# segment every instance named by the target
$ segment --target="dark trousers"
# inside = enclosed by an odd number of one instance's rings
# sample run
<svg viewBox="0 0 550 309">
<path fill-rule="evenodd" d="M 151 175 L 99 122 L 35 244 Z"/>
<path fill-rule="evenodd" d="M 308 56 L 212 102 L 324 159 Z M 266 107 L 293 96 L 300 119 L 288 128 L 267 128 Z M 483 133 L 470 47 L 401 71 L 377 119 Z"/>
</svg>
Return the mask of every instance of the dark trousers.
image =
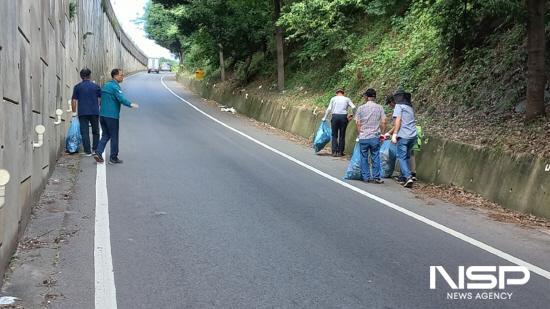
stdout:
<svg viewBox="0 0 550 309">
<path fill-rule="evenodd" d="M 98 144 L 100 135 L 99 134 L 99 115 L 85 115 L 83 116 L 79 116 L 80 129 L 84 151 L 86 153 L 92 153 L 92 150 L 96 151 Z M 92 128 L 92 134 L 93 138 L 92 142 L 92 146 L 90 149 L 90 144 L 89 129 L 90 123 Z"/>
<path fill-rule="evenodd" d="M 96 152 L 100 154 L 104 152 L 107 143 L 110 139 L 110 159 L 114 160 L 118 159 L 119 143 L 119 119 L 110 118 L 106 117 L 100 117 L 100 122 L 102 130 L 101 140 L 99 142 Z"/>
<path fill-rule="evenodd" d="M 332 153 L 343 154 L 345 147 L 345 142 L 346 130 L 348 123 L 347 114 L 333 114 L 331 119 L 332 139 Z"/>
</svg>

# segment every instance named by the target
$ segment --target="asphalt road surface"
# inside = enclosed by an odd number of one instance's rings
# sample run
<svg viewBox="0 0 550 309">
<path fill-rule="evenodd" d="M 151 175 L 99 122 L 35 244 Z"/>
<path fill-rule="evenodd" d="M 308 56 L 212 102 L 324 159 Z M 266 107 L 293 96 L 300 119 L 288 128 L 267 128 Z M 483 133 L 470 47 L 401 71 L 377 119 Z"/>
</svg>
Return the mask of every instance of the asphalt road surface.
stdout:
<svg viewBox="0 0 550 309">
<path fill-rule="evenodd" d="M 346 165 L 345 160 L 315 156 L 312 150 L 256 125 L 246 118 L 225 113 L 184 89 L 174 81 L 173 75 L 141 73 L 124 81 L 123 89 L 129 98 L 141 105 L 137 110 L 124 109 L 121 118 L 120 158 L 124 164 L 106 166 L 106 185 L 108 193 L 109 231 L 116 302 L 118 308 L 510 308 L 550 308 L 550 279 L 532 271 L 527 284 L 487 290 L 452 289 L 438 272 L 436 278 L 436 289 L 430 289 L 430 266 L 443 266 L 455 282 L 459 266 L 497 266 L 516 265 L 509 260 L 458 238 L 334 181 L 330 176 L 341 178 Z M 382 185 L 348 182 L 354 186 L 541 268 L 543 273 L 550 269 L 550 235 L 492 221 L 479 214 L 444 203 L 429 206 L 392 182 Z M 78 226 L 80 232 L 61 250 L 57 276 L 58 290 L 63 296 L 52 304 L 53 308 L 96 308 L 98 282 L 94 275 L 103 264 L 94 263 L 97 235 L 94 224 L 97 164 L 90 158 L 83 158 L 73 203 L 73 215 L 68 215 L 66 224 Z M 326 174 L 321 174 L 298 164 L 205 116 L 162 86 L 161 78 L 179 96 L 224 123 Z M 474 299 L 480 297 L 511 297 L 511 299 Z M 513 273 L 509 278 L 521 278 L 523 274 Z M 473 299 L 456 300 L 460 296 Z"/>
</svg>

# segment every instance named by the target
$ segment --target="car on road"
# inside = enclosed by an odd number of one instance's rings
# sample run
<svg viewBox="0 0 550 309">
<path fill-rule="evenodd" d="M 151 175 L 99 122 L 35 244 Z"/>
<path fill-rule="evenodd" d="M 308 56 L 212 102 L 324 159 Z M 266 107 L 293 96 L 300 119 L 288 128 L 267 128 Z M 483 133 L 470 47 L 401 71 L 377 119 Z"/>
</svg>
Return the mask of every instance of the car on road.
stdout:
<svg viewBox="0 0 550 309">
<path fill-rule="evenodd" d="M 166 63 L 162 63 L 160 66 L 160 71 L 171 71 L 171 66 L 172 68 L 171 64 L 164 62 Z"/>
</svg>

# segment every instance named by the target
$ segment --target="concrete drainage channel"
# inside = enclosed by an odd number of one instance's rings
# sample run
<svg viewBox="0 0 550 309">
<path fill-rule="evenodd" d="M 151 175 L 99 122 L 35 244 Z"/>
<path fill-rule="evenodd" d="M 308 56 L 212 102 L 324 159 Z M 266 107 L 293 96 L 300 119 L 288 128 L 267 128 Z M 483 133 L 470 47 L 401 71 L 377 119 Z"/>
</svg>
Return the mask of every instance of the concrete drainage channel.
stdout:
<svg viewBox="0 0 550 309">
<path fill-rule="evenodd" d="M 459 186 L 476 193 L 507 208 L 550 219 L 550 171 L 550 159 L 541 158 L 531 155 L 514 156 L 495 150 L 445 140 L 434 136 L 430 137 L 428 132 L 425 144 L 417 160 L 418 175 L 423 180 L 436 184 L 451 184 Z M 199 81 L 183 76 L 177 76 L 178 81 L 192 91 L 205 98 L 219 102 L 227 108 L 232 107 L 239 113 L 291 133 L 311 139 L 321 120 L 324 110 L 313 108 L 286 106 L 251 96 L 244 92 L 235 92 L 231 90 L 216 88 L 204 81 Z M 347 131 L 346 146 L 353 147 L 357 135 L 353 121 Z M 345 153 L 350 153 L 349 148 Z"/>
</svg>

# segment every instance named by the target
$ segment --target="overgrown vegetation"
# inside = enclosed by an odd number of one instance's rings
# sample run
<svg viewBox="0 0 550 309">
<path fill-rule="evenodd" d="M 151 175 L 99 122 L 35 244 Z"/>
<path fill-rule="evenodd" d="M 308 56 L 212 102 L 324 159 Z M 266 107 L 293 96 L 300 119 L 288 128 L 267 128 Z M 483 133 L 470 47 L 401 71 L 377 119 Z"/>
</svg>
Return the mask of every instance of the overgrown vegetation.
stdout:
<svg viewBox="0 0 550 309">
<path fill-rule="evenodd" d="M 69 1 L 68 12 L 69 21 L 71 22 L 73 21 L 76 15 L 77 3 L 73 0 L 70 2 Z"/>
<path fill-rule="evenodd" d="M 382 94 L 389 94 L 400 86 L 413 93 L 415 104 L 421 118 L 453 117 L 463 114 L 491 115 L 495 117 L 510 117 L 510 113 L 524 113 L 527 90 L 527 5 L 541 0 L 310 0 L 283 0 L 280 19 L 273 21 L 273 1 L 224 0 L 153 0 L 146 17 L 148 35 L 162 45 L 181 55 L 183 66 L 191 72 L 200 67 L 206 70 L 208 80 L 216 81 L 220 80 L 220 61 L 224 60 L 229 81 L 241 87 L 253 82 L 273 84 L 277 79 L 276 56 L 274 38 L 275 25 L 283 28 L 285 40 L 285 70 L 287 94 L 306 93 L 311 104 L 326 105 L 335 88 L 344 87 L 352 99 L 359 100 L 360 93 L 367 87 L 374 87 Z M 550 11 L 547 4 L 545 11 L 545 35 L 547 55 L 550 44 Z M 162 36 L 169 35 L 179 44 L 173 45 Z M 546 56 L 546 72 L 550 71 L 550 59 Z M 158 22 L 169 18 L 168 24 Z"/>
</svg>

